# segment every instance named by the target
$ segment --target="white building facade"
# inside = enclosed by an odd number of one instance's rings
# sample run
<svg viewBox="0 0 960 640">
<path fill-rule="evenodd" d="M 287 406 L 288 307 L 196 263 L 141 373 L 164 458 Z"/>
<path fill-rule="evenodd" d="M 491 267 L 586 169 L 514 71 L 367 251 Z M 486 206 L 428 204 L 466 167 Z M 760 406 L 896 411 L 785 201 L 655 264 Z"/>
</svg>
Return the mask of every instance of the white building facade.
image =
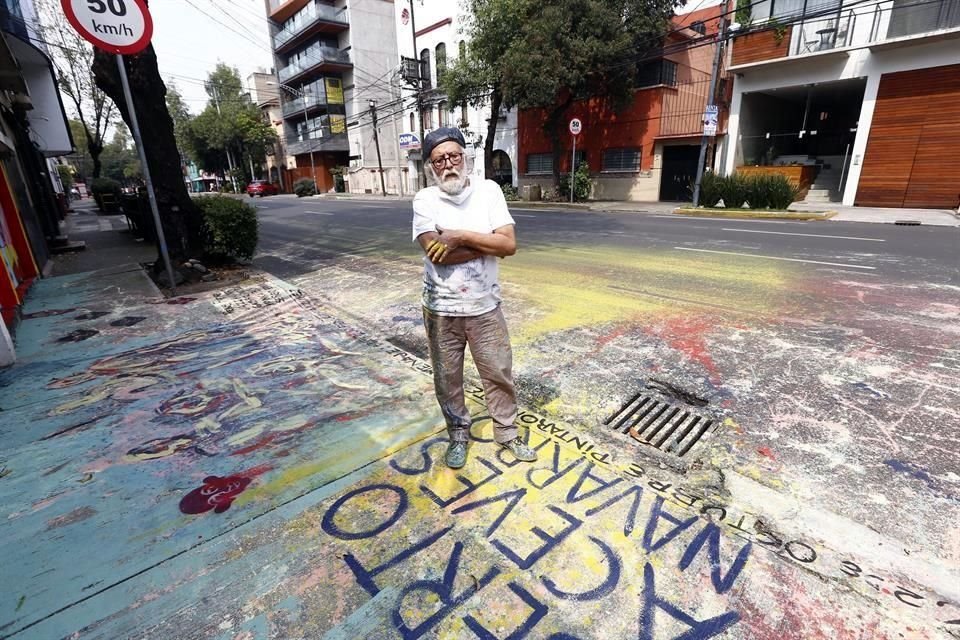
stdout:
<svg viewBox="0 0 960 640">
<path fill-rule="evenodd" d="M 957 208 L 960 197 L 960 162 L 953 160 L 960 137 L 960 0 L 767 0 L 754 6 L 753 27 L 733 40 L 730 72 L 736 74 L 728 133 L 737 146 L 723 161 L 726 174 L 743 166 L 808 167 L 818 199 L 852 205 L 891 207 Z M 781 26 L 763 29 L 776 20 Z"/>
<path fill-rule="evenodd" d="M 467 141 L 467 155 L 472 161 L 472 175 L 483 178 L 485 165 L 484 144 L 491 115 L 489 105 L 480 108 L 452 104 L 438 86 L 445 67 L 465 52 L 469 44 L 465 28 L 470 17 L 462 3 L 449 0 L 411 0 L 396 0 L 395 11 L 398 57 L 419 60 L 424 76 L 424 90 L 421 103 L 422 111 L 417 110 L 416 93 L 399 72 L 394 79 L 402 103 L 391 111 L 400 113 L 401 153 L 406 158 L 409 189 L 415 192 L 420 168 L 419 129 L 422 120 L 424 133 L 443 126 L 455 126 L 462 130 Z M 518 187 L 517 114 L 515 110 L 500 109 L 493 150 L 494 179 L 503 184 Z"/>
</svg>

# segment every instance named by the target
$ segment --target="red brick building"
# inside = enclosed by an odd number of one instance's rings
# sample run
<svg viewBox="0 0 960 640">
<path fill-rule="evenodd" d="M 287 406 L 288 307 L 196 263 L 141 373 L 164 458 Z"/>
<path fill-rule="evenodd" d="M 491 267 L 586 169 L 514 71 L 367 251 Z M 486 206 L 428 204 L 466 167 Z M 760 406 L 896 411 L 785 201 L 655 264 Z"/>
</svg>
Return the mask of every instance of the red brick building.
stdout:
<svg viewBox="0 0 960 640">
<path fill-rule="evenodd" d="M 578 117 L 584 125 L 577 142 L 577 162 L 587 161 L 594 181 L 593 198 L 619 200 L 681 200 L 689 197 L 689 185 L 695 173 L 715 46 L 711 43 L 668 54 L 660 59 L 642 63 L 632 105 L 617 114 L 598 98 L 575 102 L 568 111 L 567 118 Z M 553 186 L 553 166 L 552 145 L 542 126 L 546 117 L 544 109 L 520 111 L 518 123 L 520 185 L 539 184 L 545 189 Z M 694 44 L 719 30 L 721 7 L 717 6 L 674 17 L 674 31 L 667 37 L 666 46 L 683 43 Z M 559 160 L 560 173 L 569 172 L 572 152 L 570 136 L 564 136 L 564 151 Z M 720 128 L 716 139 L 721 146 L 725 140 L 726 100 L 720 97 Z M 721 84 L 721 96 L 727 96 L 726 81 Z"/>
</svg>

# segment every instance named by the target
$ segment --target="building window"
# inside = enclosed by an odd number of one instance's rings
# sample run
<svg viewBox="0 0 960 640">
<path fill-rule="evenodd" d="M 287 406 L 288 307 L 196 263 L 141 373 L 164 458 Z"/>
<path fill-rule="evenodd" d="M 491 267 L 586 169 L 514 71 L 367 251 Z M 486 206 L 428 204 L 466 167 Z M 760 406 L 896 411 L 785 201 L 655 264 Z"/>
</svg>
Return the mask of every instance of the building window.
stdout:
<svg viewBox="0 0 960 640">
<path fill-rule="evenodd" d="M 614 148 L 604 150 L 603 155 L 602 171 L 607 172 L 637 172 L 640 168 L 640 163 L 641 151 L 637 148 Z"/>
<path fill-rule="evenodd" d="M 433 129 L 432 109 L 424 109 L 421 113 L 421 118 L 424 129 L 427 130 Z"/>
<path fill-rule="evenodd" d="M 586 150 L 577 150 L 575 156 L 574 161 L 575 165 L 575 169 L 580 167 L 582 164 L 586 163 L 587 159 L 586 157 L 587 153 Z"/>
<path fill-rule="evenodd" d="M 446 48 L 444 43 L 441 43 L 436 46 L 435 52 L 436 58 L 435 62 L 436 64 L 436 73 L 438 86 L 442 83 L 443 77 L 446 71 L 447 65 Z"/>
<path fill-rule="evenodd" d="M 446 105 L 448 104 L 444 101 L 441 101 L 438 105 L 438 127 L 444 127 L 448 125 L 447 112 Z"/>
<path fill-rule="evenodd" d="M 690 29 L 702 35 L 706 35 L 706 26 L 704 22 L 699 20 L 694 22 L 689 25 Z"/>
<path fill-rule="evenodd" d="M 666 59 L 659 59 L 643 63 L 638 66 L 636 87 L 639 88 L 651 87 L 660 85 L 677 86 L 677 63 Z"/>
<path fill-rule="evenodd" d="M 460 120 L 458 124 L 459 127 L 465 129 L 469 128 L 468 109 L 467 104 L 461 105 Z"/>
<path fill-rule="evenodd" d="M 553 171 L 553 155 L 550 153 L 527 154 L 527 174 L 551 174 Z"/>
<path fill-rule="evenodd" d="M 430 53 L 429 49 L 423 49 L 420 54 L 420 74 L 422 81 L 422 89 L 428 89 L 432 88 L 431 77 Z"/>
<path fill-rule="evenodd" d="M 412 111 L 409 115 L 409 131 L 414 132 L 416 128 L 415 117 L 415 115 Z"/>
</svg>

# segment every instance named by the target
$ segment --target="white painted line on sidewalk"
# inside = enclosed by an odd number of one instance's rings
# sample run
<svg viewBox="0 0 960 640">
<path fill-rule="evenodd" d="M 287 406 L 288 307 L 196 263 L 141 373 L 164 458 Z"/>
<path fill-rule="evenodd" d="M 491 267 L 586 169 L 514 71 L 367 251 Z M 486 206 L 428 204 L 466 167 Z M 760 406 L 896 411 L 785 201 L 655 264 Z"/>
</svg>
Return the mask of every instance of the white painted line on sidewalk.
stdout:
<svg viewBox="0 0 960 640">
<path fill-rule="evenodd" d="M 723 231 L 730 231 L 746 233 L 753 233 L 811 237 L 856 240 L 880 242 L 884 242 L 887 240 L 874 238 L 826 235 L 799 233 L 752 230 L 732 228 L 722 228 Z"/>
<path fill-rule="evenodd" d="M 103 232 L 106 231 L 112 231 L 113 227 L 110 221 L 105 219 L 98 220 L 99 231 Z"/>
<path fill-rule="evenodd" d="M 877 267 L 810 260 L 761 255 L 745 253 L 702 249 L 685 247 L 673 247 L 678 250 L 727 255 L 732 255 L 753 258 L 815 264 L 831 266 L 867 270 L 875 270 Z"/>
</svg>

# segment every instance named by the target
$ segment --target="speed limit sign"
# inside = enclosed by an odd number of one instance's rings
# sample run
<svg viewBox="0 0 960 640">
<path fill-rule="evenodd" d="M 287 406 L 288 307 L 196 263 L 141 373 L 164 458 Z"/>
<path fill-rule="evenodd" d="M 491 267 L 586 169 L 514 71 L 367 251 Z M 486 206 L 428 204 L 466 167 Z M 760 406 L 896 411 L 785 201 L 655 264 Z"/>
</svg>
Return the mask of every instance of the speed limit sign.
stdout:
<svg viewBox="0 0 960 640">
<path fill-rule="evenodd" d="M 582 130 L 582 125 L 581 120 L 577 118 L 572 118 L 569 124 L 569 130 L 572 135 L 576 136 L 580 134 Z"/>
<path fill-rule="evenodd" d="M 80 35 L 97 47 L 111 53 L 127 55 L 138 53 L 148 46 L 152 37 L 153 27 L 152 19 L 144 0 L 61 0 L 61 5 L 68 20 Z"/>
</svg>

